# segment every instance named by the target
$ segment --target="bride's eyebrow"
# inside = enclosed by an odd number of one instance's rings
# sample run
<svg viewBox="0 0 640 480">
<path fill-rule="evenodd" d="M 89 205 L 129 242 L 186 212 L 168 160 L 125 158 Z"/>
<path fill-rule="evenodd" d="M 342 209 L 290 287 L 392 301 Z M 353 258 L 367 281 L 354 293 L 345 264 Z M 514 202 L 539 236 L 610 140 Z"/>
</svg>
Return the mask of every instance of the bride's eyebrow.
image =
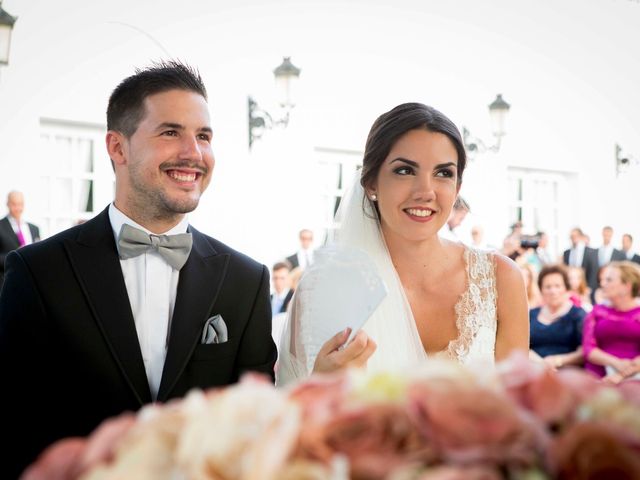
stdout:
<svg viewBox="0 0 640 480">
<path fill-rule="evenodd" d="M 391 161 L 390 164 L 392 164 L 395 162 L 402 162 L 415 168 L 419 168 L 419 164 L 416 162 L 402 157 L 398 157 Z"/>
</svg>

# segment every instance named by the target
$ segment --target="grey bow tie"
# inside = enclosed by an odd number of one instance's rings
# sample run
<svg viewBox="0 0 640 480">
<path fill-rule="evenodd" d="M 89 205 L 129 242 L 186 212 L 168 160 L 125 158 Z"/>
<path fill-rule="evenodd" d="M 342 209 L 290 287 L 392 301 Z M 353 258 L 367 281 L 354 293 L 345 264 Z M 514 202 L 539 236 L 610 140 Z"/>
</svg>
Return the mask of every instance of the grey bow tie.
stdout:
<svg viewBox="0 0 640 480">
<path fill-rule="evenodd" d="M 156 250 L 170 266 L 178 270 L 182 268 L 186 262 L 190 253 L 192 246 L 192 237 L 191 233 L 178 234 L 174 235 L 160 235 L 148 234 L 141 230 L 127 224 L 123 224 L 118 239 L 118 250 L 121 259 L 133 258 L 150 250 Z"/>
</svg>

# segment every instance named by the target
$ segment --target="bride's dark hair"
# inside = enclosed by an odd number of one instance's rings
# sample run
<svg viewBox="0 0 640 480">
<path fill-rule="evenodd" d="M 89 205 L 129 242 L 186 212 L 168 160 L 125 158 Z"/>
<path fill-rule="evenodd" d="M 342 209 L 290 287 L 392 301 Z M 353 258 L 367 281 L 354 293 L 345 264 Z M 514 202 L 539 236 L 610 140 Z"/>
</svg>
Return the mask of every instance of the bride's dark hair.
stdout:
<svg viewBox="0 0 640 480">
<path fill-rule="evenodd" d="M 368 136 L 365 148 L 361 178 L 361 184 L 365 189 L 373 184 L 383 163 L 393 146 L 399 138 L 410 130 L 421 129 L 444 134 L 450 139 L 457 152 L 457 181 L 460 185 L 466 164 L 466 153 L 461 135 L 454 123 L 442 113 L 432 107 L 419 103 L 404 103 L 379 116 L 372 126 Z"/>
</svg>

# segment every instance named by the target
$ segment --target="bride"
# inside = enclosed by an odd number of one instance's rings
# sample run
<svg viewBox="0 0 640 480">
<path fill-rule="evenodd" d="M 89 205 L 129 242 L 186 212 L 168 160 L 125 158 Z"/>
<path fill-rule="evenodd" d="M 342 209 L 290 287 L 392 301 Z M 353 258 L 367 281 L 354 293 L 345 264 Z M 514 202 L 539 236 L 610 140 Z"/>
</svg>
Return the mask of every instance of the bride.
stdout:
<svg viewBox="0 0 640 480">
<path fill-rule="evenodd" d="M 389 293 L 351 342 L 347 342 L 351 331 L 339 332 L 318 349 L 309 340 L 309 312 L 299 294 L 295 296 L 282 340 L 277 370 L 277 382 L 282 384 L 315 372 L 328 372 L 350 367 L 366 366 L 370 369 L 391 369 L 406 368 L 432 357 L 452 358 L 462 363 L 493 362 L 504 358 L 516 349 L 526 353 L 529 348 L 527 302 L 522 275 L 514 262 L 498 253 L 479 251 L 439 237 L 438 232 L 447 220 L 461 185 L 466 156 L 460 133 L 452 122 L 439 111 L 419 103 L 406 103 L 398 106 L 378 118 L 372 126 L 366 144 L 361 174 L 341 203 L 335 242 L 340 245 L 356 247 L 369 253 Z M 497 188 L 488 181 L 487 188 Z M 304 289 L 304 276 L 300 288 Z"/>
</svg>

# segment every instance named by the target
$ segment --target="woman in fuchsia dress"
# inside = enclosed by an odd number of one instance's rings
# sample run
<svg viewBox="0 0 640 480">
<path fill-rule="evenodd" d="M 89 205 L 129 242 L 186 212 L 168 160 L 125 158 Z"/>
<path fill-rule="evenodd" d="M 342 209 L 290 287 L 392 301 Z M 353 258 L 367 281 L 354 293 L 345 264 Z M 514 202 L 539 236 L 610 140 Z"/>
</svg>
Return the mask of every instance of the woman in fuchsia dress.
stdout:
<svg viewBox="0 0 640 480">
<path fill-rule="evenodd" d="M 588 362 L 586 368 L 614 384 L 626 379 L 640 378 L 640 299 L 640 267 L 630 261 L 623 262 L 613 262 L 608 266 L 603 274 L 602 291 L 608 303 L 595 306 L 584 320 L 583 343 L 584 355 Z"/>
</svg>

